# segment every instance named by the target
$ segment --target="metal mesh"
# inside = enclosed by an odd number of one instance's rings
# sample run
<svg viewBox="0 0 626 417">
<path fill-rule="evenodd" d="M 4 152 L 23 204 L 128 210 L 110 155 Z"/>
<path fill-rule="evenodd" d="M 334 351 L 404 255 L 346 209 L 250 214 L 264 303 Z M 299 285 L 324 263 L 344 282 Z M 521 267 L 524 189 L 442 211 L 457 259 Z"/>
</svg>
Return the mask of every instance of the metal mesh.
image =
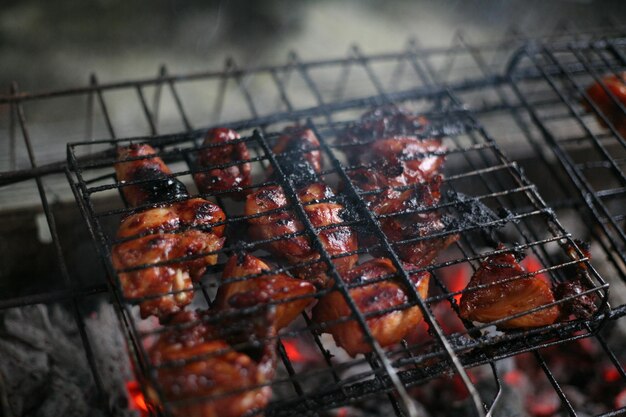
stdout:
<svg viewBox="0 0 626 417">
<path fill-rule="evenodd" d="M 429 324 L 427 341 L 407 341 L 383 350 L 369 334 L 372 353 L 355 359 L 337 360 L 330 355 L 333 342 L 319 336 L 320 327 L 306 314 L 287 330 L 260 343 L 278 342 L 281 375 L 269 383 L 281 396 L 274 399 L 266 411 L 266 415 L 301 415 L 318 412 L 386 393 L 396 415 L 415 413 L 406 389 L 453 371 L 461 375 L 472 396 L 476 414 L 483 415 L 495 404 L 498 397 L 484 398 L 467 376 L 466 369 L 491 363 L 495 380 L 500 381 L 494 364 L 500 359 L 523 352 L 533 351 L 569 414 L 577 415 L 539 352 L 543 348 L 591 336 L 598 340 L 624 379 L 624 369 L 598 333 L 604 324 L 623 315 L 623 309 L 606 309 L 606 284 L 580 251 L 573 259 L 564 249 L 574 241 L 517 165 L 506 158 L 490 135 L 489 123 L 480 122 L 487 115 L 537 108 L 533 104 L 501 102 L 472 112 L 465 108 L 456 96 L 493 88 L 516 88 L 489 66 L 481 66 L 481 53 L 463 43 L 449 50 L 418 51 L 412 43 L 406 53 L 367 57 L 356 48 L 348 59 L 303 63 L 293 54 L 288 65 L 248 71 L 238 70 L 231 61 L 224 72 L 200 74 L 189 77 L 162 76 L 154 80 L 122 83 L 101 88 L 93 78 L 91 87 L 80 90 L 89 96 L 89 115 L 99 108 L 109 139 L 76 143 L 68 146 L 68 160 L 72 173 L 66 173 L 110 277 L 113 291 L 135 359 L 138 373 L 148 382 L 143 388 L 148 396 L 150 386 L 163 401 L 163 413 L 185 404 L 167 402 L 154 376 L 155 367 L 146 353 L 144 343 L 165 330 L 143 331 L 131 309 L 142 300 L 125 298 L 109 257 L 120 216 L 130 213 L 117 191 L 123 185 L 116 183 L 113 168 L 115 146 L 132 142 L 153 144 L 178 177 L 193 190 L 192 174 L 202 169 L 194 163 L 205 129 L 193 129 L 194 121 L 181 97 L 179 82 L 221 80 L 214 109 L 214 121 L 220 120 L 228 83 L 234 82 L 242 100 L 236 105 L 248 108 L 251 119 L 219 123 L 238 130 L 255 156 L 249 160 L 256 174 L 253 189 L 277 183 L 289 198 L 291 204 L 284 208 L 299 218 L 305 228 L 300 233 L 315 245 L 334 282 L 353 310 L 349 319 L 357 322 L 367 335 L 366 317 L 356 309 L 341 275 L 333 268 L 333 257 L 324 250 L 290 179 L 282 174 L 267 183 L 262 173 L 268 165 L 281 172 L 280 156 L 271 151 L 279 131 L 286 125 L 300 122 L 317 132 L 326 164 L 320 180 L 335 187 L 342 182 L 344 187 L 333 199 L 352 210 L 355 216 L 343 225 L 364 230 L 375 237 L 374 243 L 359 246 L 358 256 L 381 251 L 392 259 L 399 273 L 383 279 L 399 279 L 410 288 L 409 273 L 396 255 L 399 246 L 442 236 L 428 236 L 405 242 L 391 242 L 379 227 L 379 218 L 367 209 L 363 193 L 351 182 L 349 173 L 356 168 L 344 160 L 343 146 L 337 141 L 338 132 L 368 109 L 391 102 L 428 118 L 431 128 L 426 135 L 441 137 L 447 146 L 443 188 L 447 197 L 431 209 L 456 219 L 461 216 L 455 195 L 504 215 L 460 224 L 444 233 L 459 233 L 461 238 L 446 254 L 446 258 L 424 268 L 432 273 L 430 297 L 423 299 L 413 290 L 409 302 L 398 309 L 420 308 Z M 590 267 L 592 280 L 589 292 L 598 292 L 599 311 L 593 319 L 564 322 L 528 331 L 495 333 L 485 325 L 477 326 L 463 321 L 464 331 L 450 331 L 442 326 L 434 306 L 443 304 L 457 315 L 459 290 L 448 288 L 443 278 L 451 268 L 462 264 L 474 271 L 482 258 L 491 253 L 497 240 L 537 257 L 543 268 L 528 275 L 542 274 L 556 284 L 567 278 L 568 267 L 583 262 Z M 119 139 L 102 91 L 117 88 L 135 89 L 150 135 Z M 167 84 L 184 133 L 159 134 L 159 92 L 151 109 L 142 88 L 152 85 Z M 192 290 L 209 306 L 227 256 L 237 250 L 260 251 L 263 242 L 247 241 L 243 244 L 230 238 L 219 254 L 219 261 Z M 286 341 L 302 338 L 314 346 L 322 364 L 301 372 L 287 354 Z M 8 98 L 30 154 L 32 152 L 21 102 L 77 93 L 70 91 L 43 95 L 15 95 Z M 476 78 L 447 78 L 452 86 L 446 86 L 435 67 L 463 56 Z M 223 195 L 199 195 L 204 198 L 214 199 L 228 212 L 227 229 L 244 229 L 247 219 L 238 206 Z M 32 157 L 33 170 L 12 171 L 3 180 L 14 181 L 36 177 L 46 214 L 50 213 L 39 175 L 64 168 L 53 164 L 39 171 Z M 249 77 L 257 72 L 271 80 L 277 93 L 273 100 L 262 100 L 250 90 Z M 361 86 L 356 97 L 348 94 L 349 82 L 356 79 L 355 84 Z M 276 264 L 275 272 L 289 271 L 302 265 Z M 310 380 L 324 381 L 323 388 L 311 389 Z M 324 70 L 341 76 L 330 84 Z M 281 111 L 261 111 L 272 101 Z M 537 75 L 531 71 L 520 77 L 536 82 Z M 208 321 L 228 320 L 228 315 L 217 315 Z M 44 294 L 41 300 L 56 300 L 56 294 Z M 312 297 L 319 298 L 328 290 L 318 290 Z M 215 398 L 199 398 L 187 401 L 195 403 Z M 55 218 L 48 216 L 53 235 Z M 234 314 L 259 313 L 263 308 Z M 380 74 L 393 75 L 383 82 Z M 90 117 L 87 128 L 91 130 L 94 123 Z M 290 86 L 300 84 L 293 92 Z M 267 258 L 267 253 L 255 252 Z"/>
</svg>

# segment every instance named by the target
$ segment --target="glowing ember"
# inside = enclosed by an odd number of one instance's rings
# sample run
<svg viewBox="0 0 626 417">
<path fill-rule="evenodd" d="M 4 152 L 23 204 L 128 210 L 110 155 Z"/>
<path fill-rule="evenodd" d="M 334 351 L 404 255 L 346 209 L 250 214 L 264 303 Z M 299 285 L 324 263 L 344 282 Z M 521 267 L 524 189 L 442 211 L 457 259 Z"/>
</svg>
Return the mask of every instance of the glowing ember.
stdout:
<svg viewBox="0 0 626 417">
<path fill-rule="evenodd" d="M 306 360 L 306 358 L 300 351 L 297 347 L 297 343 L 292 340 L 283 340 L 282 342 L 286 353 L 290 361 L 295 362 L 302 362 Z"/>
<path fill-rule="evenodd" d="M 341 407 L 337 412 L 336 416 L 339 417 L 348 417 L 349 413 L 348 410 L 349 409 L 345 407 Z"/>
<path fill-rule="evenodd" d="M 608 367 L 606 368 L 605 368 L 603 373 L 604 379 L 608 382 L 614 382 L 618 381 L 620 377 L 619 372 L 616 368 L 612 367 Z"/>
<path fill-rule="evenodd" d="M 140 387 L 139 383 L 136 381 L 128 381 L 126 384 L 128 395 L 130 401 L 129 408 L 139 411 L 142 417 L 148 417 L 148 406 L 146 402 L 143 394 Z"/>
<path fill-rule="evenodd" d="M 450 292 L 455 292 L 460 291 L 464 289 L 468 283 L 471 277 L 471 270 L 467 264 L 457 264 L 446 269 L 444 274 L 443 279 L 447 286 Z M 457 294 L 452 297 L 456 300 L 457 304 L 459 303 L 462 296 L 462 294 Z"/>
<path fill-rule="evenodd" d="M 544 269 L 543 265 L 539 261 L 533 254 L 529 254 L 527 257 L 522 260 L 521 265 L 529 272 L 536 272 Z M 550 280 L 546 273 L 540 273 L 535 275 L 550 285 Z"/>
<path fill-rule="evenodd" d="M 524 378 L 524 377 L 523 373 L 517 370 L 511 370 L 505 374 L 503 378 L 506 383 L 511 386 L 521 386 L 523 382 Z"/>
</svg>

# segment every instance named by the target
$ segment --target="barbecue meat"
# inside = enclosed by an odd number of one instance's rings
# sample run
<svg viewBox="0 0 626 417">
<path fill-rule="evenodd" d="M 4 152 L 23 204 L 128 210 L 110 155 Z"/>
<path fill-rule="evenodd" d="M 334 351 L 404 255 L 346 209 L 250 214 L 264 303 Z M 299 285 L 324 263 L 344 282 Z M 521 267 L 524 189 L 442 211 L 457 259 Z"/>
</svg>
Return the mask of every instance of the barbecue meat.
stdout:
<svg viewBox="0 0 626 417">
<path fill-rule="evenodd" d="M 351 171 L 351 176 L 360 187 L 365 190 L 374 190 L 386 187 L 401 187 L 421 183 L 432 180 L 440 171 L 446 158 L 442 155 L 446 150 L 439 139 L 431 139 L 421 140 L 409 137 L 394 137 L 378 140 L 368 147 L 366 151 L 354 157 L 359 165 L 364 165 L 368 167 Z"/>
<path fill-rule="evenodd" d="M 379 219 L 383 231 L 392 244 L 405 240 L 423 238 L 422 240 L 399 244 L 395 246 L 398 253 L 402 260 L 417 267 L 422 267 L 431 263 L 440 252 L 459 239 L 457 234 L 449 234 L 441 236 L 432 236 L 446 231 L 446 227 L 439 209 L 433 208 L 438 205 L 441 196 L 440 192 L 441 176 L 436 176 L 430 182 L 403 191 L 399 191 L 389 188 L 378 194 L 371 195 L 367 197 L 369 207 L 377 216 L 385 216 Z"/>
<path fill-rule="evenodd" d="M 607 76 L 602 79 L 603 87 L 601 83 L 597 82 L 590 86 L 586 91 L 589 98 L 599 109 L 613 126 L 615 127 L 622 136 L 626 136 L 626 115 L 616 102 L 626 106 L 626 72 L 619 75 L 612 74 Z M 606 123 L 598 116 L 598 121 L 603 127 L 607 127 Z M 584 101 L 583 104 L 590 112 L 592 109 L 588 102 Z M 605 91 L 605 87 L 614 97 L 614 98 Z"/>
<path fill-rule="evenodd" d="M 144 144 L 134 144 L 124 147 L 119 147 L 117 151 L 117 161 L 115 167 L 117 181 L 122 184 L 126 182 L 142 181 L 138 184 L 121 187 L 122 194 L 130 207 L 136 207 L 147 204 L 156 204 L 188 197 L 188 193 L 184 184 L 174 177 L 171 171 L 150 145 Z M 144 157 L 142 159 L 126 160 Z"/>
<path fill-rule="evenodd" d="M 388 258 L 377 258 L 353 268 L 341 277 L 347 285 L 362 285 L 349 289 L 349 294 L 362 314 L 374 313 L 383 310 L 402 306 L 410 301 L 404 285 L 391 275 L 396 273 L 396 269 Z M 361 328 L 341 293 L 335 290 L 322 297 L 313 310 L 313 318 L 318 324 L 338 320 L 344 318 L 353 318 L 347 321 L 335 324 L 330 324 L 326 331 L 332 334 L 337 345 L 343 347 L 349 355 L 354 356 L 359 353 L 371 352 L 372 345 L 367 341 Z M 371 333 L 381 346 L 388 346 L 399 342 L 412 330 L 419 324 L 423 317 L 421 310 L 417 305 L 409 308 L 404 307 L 384 314 L 367 318 L 366 322 Z M 422 299 L 427 296 L 430 276 L 429 272 L 419 272 L 410 277 Z M 383 281 L 367 283 L 384 277 Z"/>
<path fill-rule="evenodd" d="M 318 181 L 318 175 L 321 171 L 322 167 L 322 160 L 319 141 L 314 132 L 310 129 L 297 126 L 292 127 L 287 127 L 277 141 L 272 150 L 285 176 L 290 177 L 297 187 L 302 187 Z M 268 175 L 271 176 L 273 172 L 271 165 L 268 169 Z"/>
<path fill-rule="evenodd" d="M 171 402 L 181 401 L 183 403 L 171 405 L 174 417 L 238 417 L 265 408 L 271 396 L 271 388 L 267 386 L 257 386 L 270 383 L 274 375 L 276 359 L 274 342 L 275 330 L 273 323 L 273 315 L 271 311 L 265 314 L 253 316 L 249 315 L 223 321 L 228 325 L 221 329 L 206 322 L 213 313 L 209 312 L 179 313 L 171 323 L 176 326 L 162 334 L 155 344 L 150 348 L 148 354 L 154 366 L 158 367 L 156 378 L 162 391 L 165 400 Z"/>
<path fill-rule="evenodd" d="M 423 134 L 428 122 L 423 116 L 415 116 L 400 108 L 394 105 L 387 105 L 372 110 L 362 115 L 359 121 L 348 126 L 339 138 L 340 142 L 345 146 L 346 154 L 350 163 L 353 164 L 362 163 L 361 156 L 369 152 L 371 143 L 381 139 L 386 139 L 396 137 L 409 138 L 419 140 L 418 135 Z"/>
<path fill-rule="evenodd" d="M 202 255 L 222 248 L 224 241 L 223 237 L 225 214 L 218 206 L 206 200 L 195 198 L 166 206 L 146 210 L 130 215 L 122 221 L 117 235 L 118 239 L 129 239 L 115 245 L 112 251 L 113 266 L 118 270 L 145 266 L 145 268 L 118 274 L 126 297 L 131 298 L 153 297 L 140 303 L 140 314 L 144 318 L 152 314 L 162 318 L 176 312 L 192 301 L 192 280 L 199 279 L 208 265 L 213 265 L 217 260 L 217 254 Z M 186 259 L 157 266 L 149 266 L 158 263 L 172 261 L 179 258 Z M 173 291 L 184 291 L 174 294 L 165 294 Z M 217 222 L 223 224 L 214 226 Z"/>
<path fill-rule="evenodd" d="M 303 206 L 310 220 L 314 227 L 328 226 L 344 222 L 344 208 L 341 204 L 329 202 L 315 203 L 317 200 L 334 198 L 334 194 L 328 186 L 320 183 L 316 183 L 305 187 L 298 194 L 300 200 L 303 204 L 314 203 Z M 259 240 L 270 239 L 302 231 L 304 227 L 290 209 L 248 219 L 252 238 Z M 320 256 L 307 237 L 300 235 L 270 242 L 266 246 L 271 252 L 293 264 L 317 260 Z M 247 196 L 245 215 L 251 216 L 279 209 L 288 205 L 287 199 L 280 186 L 267 186 Z M 338 226 L 320 230 L 318 236 L 327 252 L 332 256 L 357 250 L 357 238 L 351 228 L 346 226 Z M 295 274 L 304 278 L 315 280 L 325 280 L 326 265 L 321 261 L 310 265 L 296 268 Z M 357 262 L 357 255 L 352 255 L 333 259 L 334 266 L 341 272 L 349 269 Z"/>
<path fill-rule="evenodd" d="M 460 314 L 462 318 L 483 323 L 487 323 L 551 303 L 555 301 L 551 288 L 543 279 L 536 275 L 505 282 L 501 282 L 527 273 L 520 264 L 513 253 L 502 253 L 487 257 L 472 277 L 460 301 Z M 504 329 L 540 327 L 554 323 L 559 316 L 559 310 L 557 306 L 552 306 L 498 324 L 498 327 Z M 484 288 L 472 289 L 476 286 L 494 284 Z M 501 245 L 499 249 L 505 248 Z"/>
<path fill-rule="evenodd" d="M 253 256 L 245 254 L 232 255 L 224 267 L 223 279 L 229 279 L 245 277 L 252 275 L 261 275 L 243 280 L 230 282 L 220 285 L 214 304 L 215 308 L 229 308 L 231 300 L 244 296 L 249 296 L 260 293 L 264 294 L 270 302 L 279 302 L 276 306 L 276 331 L 290 324 L 312 301 L 313 297 L 303 297 L 315 293 L 315 287 L 309 282 L 293 278 L 285 274 L 270 274 L 271 268 L 261 260 Z"/>
<path fill-rule="evenodd" d="M 243 162 L 238 165 L 232 165 L 222 168 L 212 168 L 218 165 L 227 164 L 240 161 L 249 161 L 250 155 L 245 142 L 230 143 L 241 138 L 234 130 L 223 128 L 216 128 L 208 131 L 202 145 L 214 145 L 200 151 L 197 160 L 199 166 L 209 170 L 205 172 L 199 172 L 193 175 L 200 192 L 208 194 L 227 191 L 239 191 L 232 193 L 233 197 L 240 198 L 245 196 L 241 189 L 251 184 L 250 174 L 251 166 L 249 162 Z"/>
</svg>

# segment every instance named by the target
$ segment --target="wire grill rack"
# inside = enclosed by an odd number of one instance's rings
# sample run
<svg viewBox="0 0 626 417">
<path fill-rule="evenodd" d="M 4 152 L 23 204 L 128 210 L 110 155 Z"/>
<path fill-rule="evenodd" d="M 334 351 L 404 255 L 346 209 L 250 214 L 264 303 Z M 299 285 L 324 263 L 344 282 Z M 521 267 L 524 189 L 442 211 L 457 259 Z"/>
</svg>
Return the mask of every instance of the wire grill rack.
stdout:
<svg viewBox="0 0 626 417">
<path fill-rule="evenodd" d="M 602 78 L 607 75 L 621 73 L 625 67 L 625 44 L 622 38 L 588 42 L 571 43 L 566 45 L 544 45 L 530 46 L 519 51 L 510 68 L 512 87 L 552 148 L 557 159 L 568 172 L 581 196 L 593 213 L 598 225 L 608 237 L 620 258 L 624 261 L 624 247 L 626 243 L 623 222 L 626 215 L 623 209 L 624 187 L 624 173 L 623 166 L 624 142 L 620 133 L 603 112 L 591 101 L 586 89 L 594 83 L 600 83 L 606 88 Z M 531 81 L 518 76 L 520 71 L 532 72 L 536 74 Z M 537 105 L 539 100 L 550 102 L 550 107 Z M 611 95 L 617 106 L 623 111 L 623 106 Z M 601 127 L 599 119 L 606 121 L 609 126 Z M 585 110 L 587 104 L 592 111 Z"/>
<path fill-rule="evenodd" d="M 347 189 L 336 197 L 339 203 L 355 206 L 356 218 L 348 225 L 369 228 L 377 237 L 377 243 L 395 263 L 400 279 L 407 280 L 409 274 L 398 259 L 395 249 L 398 242 L 390 242 L 378 227 L 375 216 L 365 208 L 363 197 L 346 174 L 352 169 L 343 158 L 336 133 L 371 107 L 391 102 L 428 116 L 434 128 L 428 133 L 443 138 L 448 147 L 444 188 L 495 210 L 503 207 L 509 215 L 492 221 L 497 238 L 536 256 L 545 268 L 533 274 L 543 273 L 556 283 L 566 279 L 567 266 L 589 261 L 578 251 L 578 260 L 567 257 L 562 245 L 574 242 L 515 162 L 507 160 L 480 120 L 483 116 L 504 111 L 512 113 L 520 131 L 527 132 L 519 114 L 526 109 L 531 114 L 542 103 L 525 102 L 523 92 L 515 89 L 519 83 L 541 81 L 536 71 L 513 68 L 509 75 L 501 76 L 493 65 L 486 64 L 485 51 L 471 46 L 460 38 L 457 46 L 444 50 L 419 50 L 413 42 L 405 53 L 368 56 L 353 48 L 350 58 L 306 63 L 292 53 L 288 65 L 255 70 L 272 80 L 281 110 L 263 114 L 246 79 L 249 73 L 228 62 L 226 71 L 183 77 L 169 76 L 165 70 L 155 79 L 100 87 L 94 77 L 89 88 L 40 95 L 20 94 L 16 88 L 3 101 L 11 103 L 12 131 L 21 131 L 32 168 L 8 172 L 2 179 L 5 184 L 35 178 L 61 266 L 63 255 L 42 178 L 58 171 L 66 174 L 112 281 L 111 286 L 138 370 L 158 390 L 158 384 L 142 342 L 152 334 L 139 332 L 131 307 L 139 300 L 127 300 L 119 289 L 109 255 L 119 218 L 129 212 L 119 195 L 112 168 L 115 145 L 133 142 L 152 143 L 179 178 L 192 188 L 191 174 L 201 168 L 194 164 L 205 129 L 194 129 L 178 83 L 193 80 L 220 80 L 214 121 L 223 110 L 228 82 L 234 82 L 252 119 L 220 123 L 238 130 L 255 155 L 250 161 L 259 174 L 269 165 L 280 172 L 280 163 L 271 149 L 278 132 L 286 125 L 301 122 L 316 130 L 327 165 L 321 180 L 332 185 L 345 180 Z M 536 330 L 493 335 L 486 328 L 465 323 L 465 331 L 451 333 L 441 326 L 432 306 L 442 303 L 458 313 L 455 296 L 461 292 L 449 290 L 441 276 L 454 265 L 465 264 L 474 270 L 494 240 L 481 230 L 483 223 L 460 229 L 461 239 L 445 261 L 426 267 L 433 274 L 431 296 L 422 300 L 415 291 L 407 307 L 418 305 L 424 313 L 433 339 L 427 343 L 406 343 L 384 350 L 370 337 L 374 353 L 338 364 L 328 352 L 330 342 L 319 337 L 317 327 L 306 317 L 278 336 L 278 353 L 287 376 L 272 382 L 274 389 L 290 393 L 270 404 L 266 415 L 291 415 L 316 414 L 369 396 L 387 394 L 396 414 L 414 413 L 405 389 L 453 370 L 463 376 L 478 415 L 486 415 L 499 396 L 484 399 L 465 373 L 467 368 L 490 363 L 497 384 L 501 382 L 494 363 L 502 358 L 531 350 L 562 400 L 562 408 L 571 415 L 578 415 L 539 352 L 543 348 L 593 335 L 625 381 L 626 375 L 620 361 L 599 333 L 604 324 L 623 315 L 623 308 L 608 310 L 605 281 L 592 269 L 592 290 L 601 295 L 599 313 L 591 320 L 560 323 Z M 108 139 L 74 143 L 68 147 L 69 170 L 55 162 L 39 168 L 25 118 L 23 103 L 76 94 L 87 95 L 88 131 L 94 128 L 93 114 L 98 106 Z M 135 90 L 150 134 L 118 140 L 114 122 L 106 103 L 104 91 L 119 88 Z M 325 366 L 298 374 L 285 349 L 284 340 L 308 334 Z M 306 227 L 301 233 L 314 242 L 337 285 L 349 296 L 330 258 L 316 238 L 317 231 L 307 220 L 290 179 L 279 176 L 277 182 L 290 198 L 290 207 Z M 160 84 L 168 87 L 185 133 L 159 134 Z M 7 301 L 3 307 L 68 298 L 73 299 L 103 288 L 74 290 L 67 273 L 67 290 Z M 474 112 L 467 110 L 457 96 L 489 88 L 508 90 Z M 231 248 L 228 243 L 217 264 L 194 289 L 210 305 L 216 279 Z M 470 59 L 476 78 L 443 77 L 437 67 L 461 58 Z M 336 86 L 347 85 L 357 72 L 370 86 L 369 94 L 346 98 Z M 223 195 L 203 196 L 216 199 L 229 213 L 228 228 L 243 224 L 247 221 Z M 321 375 L 332 381 L 321 390 L 303 391 L 304 381 Z M 315 73 L 321 67 L 341 76 L 329 89 Z M 289 90 L 297 77 L 312 101 L 301 103 L 302 96 Z M 148 85 L 155 85 L 155 102 L 151 109 L 143 90 Z M 455 216 L 454 207 L 445 201 L 432 209 Z M 352 318 L 363 325 L 365 318 L 355 309 Z M 342 378 L 349 369 L 362 370 L 356 376 Z M 87 357 L 91 357 L 88 337 L 83 334 Z M 373 247 L 360 247 L 358 253 L 365 256 Z M 502 53 L 509 43 L 487 51 Z M 382 82 L 380 74 L 392 75 L 389 82 Z M 520 102 L 509 102 L 511 89 Z M 269 184 L 257 180 L 252 189 Z M 608 248 L 609 257 L 621 252 Z M 249 242 L 251 251 L 260 243 Z M 165 405 L 166 412 L 178 404 Z M 97 369 L 90 360 L 97 381 Z M 542 121 L 533 115 L 532 122 Z M 281 265 L 280 271 L 291 269 Z"/>
</svg>

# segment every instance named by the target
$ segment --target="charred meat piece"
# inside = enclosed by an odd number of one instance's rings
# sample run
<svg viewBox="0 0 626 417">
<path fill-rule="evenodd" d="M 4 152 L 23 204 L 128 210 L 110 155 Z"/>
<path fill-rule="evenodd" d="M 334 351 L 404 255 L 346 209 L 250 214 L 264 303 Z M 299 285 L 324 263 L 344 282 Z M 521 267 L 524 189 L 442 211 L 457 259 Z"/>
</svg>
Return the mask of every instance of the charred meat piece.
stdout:
<svg viewBox="0 0 626 417">
<path fill-rule="evenodd" d="M 231 257 L 224 267 L 223 279 L 246 277 L 245 280 L 229 282 L 220 285 L 215 300 L 214 307 L 221 309 L 229 308 L 230 302 L 239 298 L 253 296 L 257 294 L 264 294 L 270 302 L 279 302 L 276 306 L 276 327 L 277 331 L 289 324 L 312 302 L 313 298 L 304 296 L 315 293 L 315 287 L 309 282 L 293 278 L 285 274 L 271 274 L 269 266 L 261 260 L 253 256 L 245 254 L 236 254 Z M 252 275 L 260 276 L 248 277 Z"/>
<path fill-rule="evenodd" d="M 117 161 L 115 167 L 117 181 L 121 183 L 139 181 L 138 184 L 121 187 L 122 193 L 127 203 L 132 207 L 137 207 L 141 205 L 161 203 L 188 197 L 188 193 L 184 184 L 174 177 L 171 171 L 150 145 L 144 144 L 134 144 L 124 147 L 119 147 L 117 151 Z"/>
<path fill-rule="evenodd" d="M 556 299 L 559 300 L 570 297 L 576 297 L 563 303 L 560 307 L 561 315 L 561 320 L 567 320 L 571 315 L 581 319 L 589 319 L 597 312 L 598 308 L 596 304 L 598 294 L 594 292 L 586 294 L 582 294 L 590 289 L 590 284 L 591 280 L 587 266 L 583 261 L 572 266 L 568 272 L 571 276 L 570 281 L 562 282 L 557 285 L 554 292 Z M 566 249 L 572 259 L 579 259 L 578 253 L 576 249 L 578 248 L 586 258 L 591 259 L 590 247 L 588 243 L 578 240 L 575 241 L 577 248 L 572 245 L 568 245 Z"/>
<path fill-rule="evenodd" d="M 381 193 L 368 198 L 369 207 L 376 215 L 385 217 L 380 218 L 381 227 L 388 239 L 393 243 L 413 239 L 424 238 L 418 241 L 396 244 L 396 249 L 402 260 L 417 267 L 422 267 L 432 263 L 439 253 L 460 238 L 455 234 L 450 234 L 439 236 L 433 236 L 446 231 L 446 227 L 439 210 L 435 208 L 441 199 L 440 191 L 441 177 L 437 176 L 428 183 L 403 191 L 388 189 Z"/>
<path fill-rule="evenodd" d="M 612 74 L 605 77 L 599 82 L 597 82 L 587 88 L 586 93 L 590 100 L 598 107 L 600 111 L 619 132 L 623 137 L 626 133 L 626 114 L 619 108 L 618 102 L 626 107 L 626 72 L 619 75 Z M 583 105 L 589 111 L 593 110 L 588 102 L 583 101 Z M 603 127 L 607 127 L 606 123 L 598 116 L 598 121 Z"/>
<path fill-rule="evenodd" d="M 394 276 L 396 269 L 388 258 L 377 258 L 353 268 L 341 277 L 347 285 L 360 285 L 349 289 L 349 294 L 362 314 L 374 313 L 387 309 L 395 310 L 367 318 L 366 322 L 371 333 L 381 346 L 385 347 L 399 342 L 420 323 L 423 317 L 421 310 L 416 306 L 401 309 L 396 308 L 410 302 L 405 286 Z M 331 324 L 326 331 L 332 335 L 337 345 L 343 347 L 349 355 L 353 356 L 357 354 L 370 352 L 372 348 L 360 326 L 354 318 L 354 314 L 339 291 L 335 290 L 321 298 L 313 310 L 313 319 L 318 323 L 322 323 L 351 318 L 347 321 Z M 411 276 L 413 284 L 422 298 L 426 297 L 428 292 L 430 276 L 429 272 L 419 272 Z"/>
<path fill-rule="evenodd" d="M 203 254 L 221 249 L 224 243 L 223 239 L 225 214 L 217 205 L 203 199 L 197 198 L 172 204 L 168 206 L 150 209 L 128 216 L 122 222 L 116 236 L 120 239 L 128 239 L 114 246 L 112 252 L 113 265 L 118 270 L 133 268 L 142 268 L 118 274 L 126 298 L 150 298 L 140 303 L 140 314 L 144 318 L 152 314 L 162 318 L 177 312 L 183 307 L 191 302 L 193 295 L 192 290 L 192 280 L 198 279 L 204 272 L 207 266 L 216 264 L 217 254 L 203 255 Z M 180 261 L 168 262 L 180 258 L 186 258 Z M 169 262 L 163 266 L 153 264 Z M 178 293 L 166 294 L 173 291 Z"/>
<path fill-rule="evenodd" d="M 251 158 L 245 142 L 230 143 L 241 138 L 234 130 L 223 128 L 216 128 L 208 131 L 202 145 L 214 145 L 200 151 L 197 160 L 198 165 L 203 168 L 211 168 L 220 165 L 241 161 L 246 161 Z M 200 191 L 209 194 L 233 190 L 232 197 L 242 198 L 246 195 L 241 192 L 241 187 L 248 187 L 251 183 L 250 177 L 251 167 L 250 162 L 243 162 L 238 165 L 232 165 L 221 168 L 216 168 L 194 174 L 194 179 Z"/>
<path fill-rule="evenodd" d="M 346 153 L 351 163 L 355 164 L 359 162 L 359 156 L 369 151 L 369 144 L 380 139 L 395 137 L 401 137 L 419 139 L 418 135 L 423 133 L 428 123 L 427 119 L 421 116 L 415 116 L 400 108 L 394 105 L 387 105 L 372 110 L 362 115 L 360 120 L 348 126 L 338 139 L 345 145 L 349 145 L 346 149 Z"/>
<path fill-rule="evenodd" d="M 322 167 L 322 160 L 319 141 L 315 134 L 311 129 L 296 126 L 294 127 L 287 127 L 279 138 L 272 150 L 278 161 L 284 174 L 291 179 L 298 188 L 318 181 L 318 175 L 321 171 Z M 272 167 L 268 167 L 268 176 L 272 175 Z"/>
<path fill-rule="evenodd" d="M 550 285 L 537 275 L 514 279 L 527 273 L 513 253 L 502 253 L 489 256 L 482 263 L 480 267 L 473 275 L 460 300 L 460 314 L 463 319 L 484 323 L 488 323 L 546 305 L 555 301 Z M 556 305 L 497 324 L 498 327 L 504 329 L 540 327 L 554 323 L 559 316 L 559 309 Z M 483 288 L 474 288 L 482 285 L 490 285 Z M 502 244 L 498 249 L 503 249 Z"/>
<path fill-rule="evenodd" d="M 438 139 L 419 140 L 414 138 L 395 137 L 378 140 L 368 147 L 366 151 L 355 157 L 358 164 L 366 166 L 370 168 L 353 170 L 351 176 L 368 191 L 388 187 L 400 187 L 429 181 L 439 174 L 445 159 L 443 155 L 446 149 Z M 370 181 L 366 182 L 359 178 L 363 172 L 370 172 Z"/>
<path fill-rule="evenodd" d="M 343 223 L 344 208 L 341 204 L 328 202 L 314 203 L 318 200 L 331 198 L 335 195 L 327 185 L 316 183 L 305 187 L 298 194 L 310 221 L 316 227 L 329 226 Z M 266 240 L 302 231 L 304 227 L 290 210 L 282 210 L 257 217 L 249 218 L 250 233 L 255 240 Z M 293 264 L 317 260 L 321 257 L 307 237 L 300 235 L 270 242 L 266 246 L 271 252 Z M 245 216 L 252 216 L 280 209 L 288 206 L 288 200 L 279 186 L 270 186 L 261 189 L 247 197 Z M 357 249 L 357 237 L 349 226 L 339 226 L 320 230 L 318 235 L 327 252 L 332 256 L 351 252 Z M 299 277 L 314 280 L 325 279 L 326 265 L 321 261 L 310 265 L 297 268 L 295 272 Z M 355 264 L 357 259 L 356 255 L 334 258 L 333 263 L 340 272 L 347 270 Z"/>
<path fill-rule="evenodd" d="M 237 417 L 258 411 L 266 407 L 271 396 L 271 388 L 267 385 L 258 387 L 271 381 L 275 371 L 276 356 L 273 338 L 275 334 L 272 311 L 257 317 L 244 316 L 230 320 L 223 330 L 206 322 L 206 318 L 212 314 L 211 312 L 191 313 L 185 312 L 178 315 L 172 322 L 175 326 L 161 335 L 157 342 L 150 348 L 148 354 L 153 364 L 158 367 L 156 377 L 166 401 L 173 402 L 172 409 L 174 417 Z M 232 346 L 239 346 L 236 351 Z"/>
</svg>

